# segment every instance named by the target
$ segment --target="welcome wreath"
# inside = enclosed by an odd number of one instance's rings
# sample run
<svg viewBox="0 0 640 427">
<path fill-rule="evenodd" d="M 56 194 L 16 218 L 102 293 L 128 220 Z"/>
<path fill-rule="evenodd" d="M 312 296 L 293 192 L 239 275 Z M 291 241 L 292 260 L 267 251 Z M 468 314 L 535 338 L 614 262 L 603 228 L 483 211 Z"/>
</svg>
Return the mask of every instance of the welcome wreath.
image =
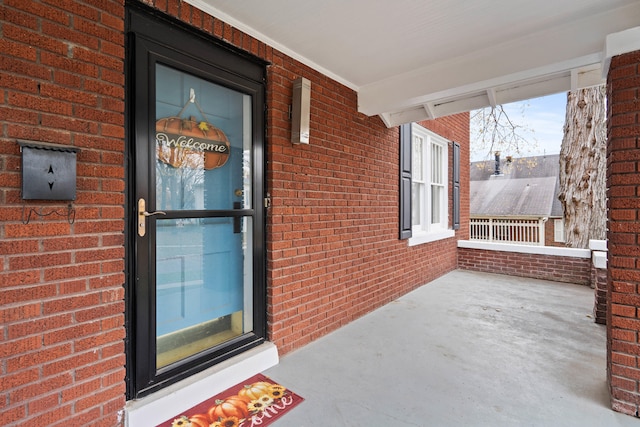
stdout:
<svg viewBox="0 0 640 427">
<path fill-rule="evenodd" d="M 210 123 L 206 118 L 192 91 L 190 98 L 177 116 L 161 118 L 156 121 L 156 140 L 157 158 L 161 161 L 176 168 L 186 167 L 194 169 L 214 169 L 222 166 L 227 162 L 230 152 L 229 140 L 222 130 Z M 202 120 L 197 122 L 196 117 L 181 118 L 189 103 L 195 103 L 202 116 Z"/>
</svg>

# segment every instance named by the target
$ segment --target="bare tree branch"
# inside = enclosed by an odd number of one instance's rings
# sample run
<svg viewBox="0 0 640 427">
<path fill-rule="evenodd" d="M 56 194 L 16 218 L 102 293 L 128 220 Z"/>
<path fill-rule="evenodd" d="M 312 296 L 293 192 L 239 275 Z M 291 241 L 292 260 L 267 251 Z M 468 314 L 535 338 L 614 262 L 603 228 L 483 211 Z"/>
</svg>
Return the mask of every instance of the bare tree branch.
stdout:
<svg viewBox="0 0 640 427">
<path fill-rule="evenodd" d="M 476 110 L 471 113 L 471 137 L 474 144 L 472 151 L 486 158 L 491 158 L 496 150 L 514 157 L 522 157 L 526 152 L 531 150 L 537 146 L 537 141 L 533 135 L 535 130 L 523 124 L 519 124 L 511 118 L 502 105 Z M 524 105 L 521 112 L 524 120 Z"/>
</svg>

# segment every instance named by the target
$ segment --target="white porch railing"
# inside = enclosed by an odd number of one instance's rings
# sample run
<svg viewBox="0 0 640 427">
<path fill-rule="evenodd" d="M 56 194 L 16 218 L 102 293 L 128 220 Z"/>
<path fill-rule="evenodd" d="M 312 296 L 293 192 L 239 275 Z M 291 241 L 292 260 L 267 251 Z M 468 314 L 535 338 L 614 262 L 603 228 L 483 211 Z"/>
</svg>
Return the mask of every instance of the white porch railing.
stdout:
<svg viewBox="0 0 640 427">
<path fill-rule="evenodd" d="M 470 218 L 470 240 L 477 241 L 508 243 L 538 246 L 545 246 L 545 219 L 505 219 L 483 218 Z"/>
</svg>

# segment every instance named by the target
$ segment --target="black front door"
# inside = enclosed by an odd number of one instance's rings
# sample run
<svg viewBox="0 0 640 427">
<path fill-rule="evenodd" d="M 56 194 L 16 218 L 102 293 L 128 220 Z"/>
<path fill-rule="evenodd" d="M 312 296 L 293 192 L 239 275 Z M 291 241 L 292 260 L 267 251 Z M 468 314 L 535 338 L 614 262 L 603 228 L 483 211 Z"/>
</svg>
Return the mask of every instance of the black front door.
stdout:
<svg viewBox="0 0 640 427">
<path fill-rule="evenodd" d="M 130 163 L 130 255 L 132 259 L 128 298 L 129 338 L 129 369 L 131 397 L 141 396 L 205 368 L 262 342 L 265 336 L 264 229 L 263 202 L 263 144 L 264 65 L 187 30 L 176 28 L 176 23 L 136 10 L 129 9 L 129 47 L 128 102 Z"/>
</svg>

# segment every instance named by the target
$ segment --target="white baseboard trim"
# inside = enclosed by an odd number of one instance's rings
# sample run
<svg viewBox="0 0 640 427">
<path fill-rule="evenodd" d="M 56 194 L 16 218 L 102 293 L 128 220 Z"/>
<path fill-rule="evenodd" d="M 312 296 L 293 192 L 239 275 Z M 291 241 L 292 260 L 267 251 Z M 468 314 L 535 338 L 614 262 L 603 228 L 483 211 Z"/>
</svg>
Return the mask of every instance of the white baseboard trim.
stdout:
<svg viewBox="0 0 640 427">
<path fill-rule="evenodd" d="M 588 249 L 583 249 L 559 247 L 520 245 L 478 241 L 460 240 L 458 242 L 458 247 L 463 248 L 477 249 L 523 253 L 559 256 L 579 258 L 591 258 L 591 251 Z"/>
</svg>

